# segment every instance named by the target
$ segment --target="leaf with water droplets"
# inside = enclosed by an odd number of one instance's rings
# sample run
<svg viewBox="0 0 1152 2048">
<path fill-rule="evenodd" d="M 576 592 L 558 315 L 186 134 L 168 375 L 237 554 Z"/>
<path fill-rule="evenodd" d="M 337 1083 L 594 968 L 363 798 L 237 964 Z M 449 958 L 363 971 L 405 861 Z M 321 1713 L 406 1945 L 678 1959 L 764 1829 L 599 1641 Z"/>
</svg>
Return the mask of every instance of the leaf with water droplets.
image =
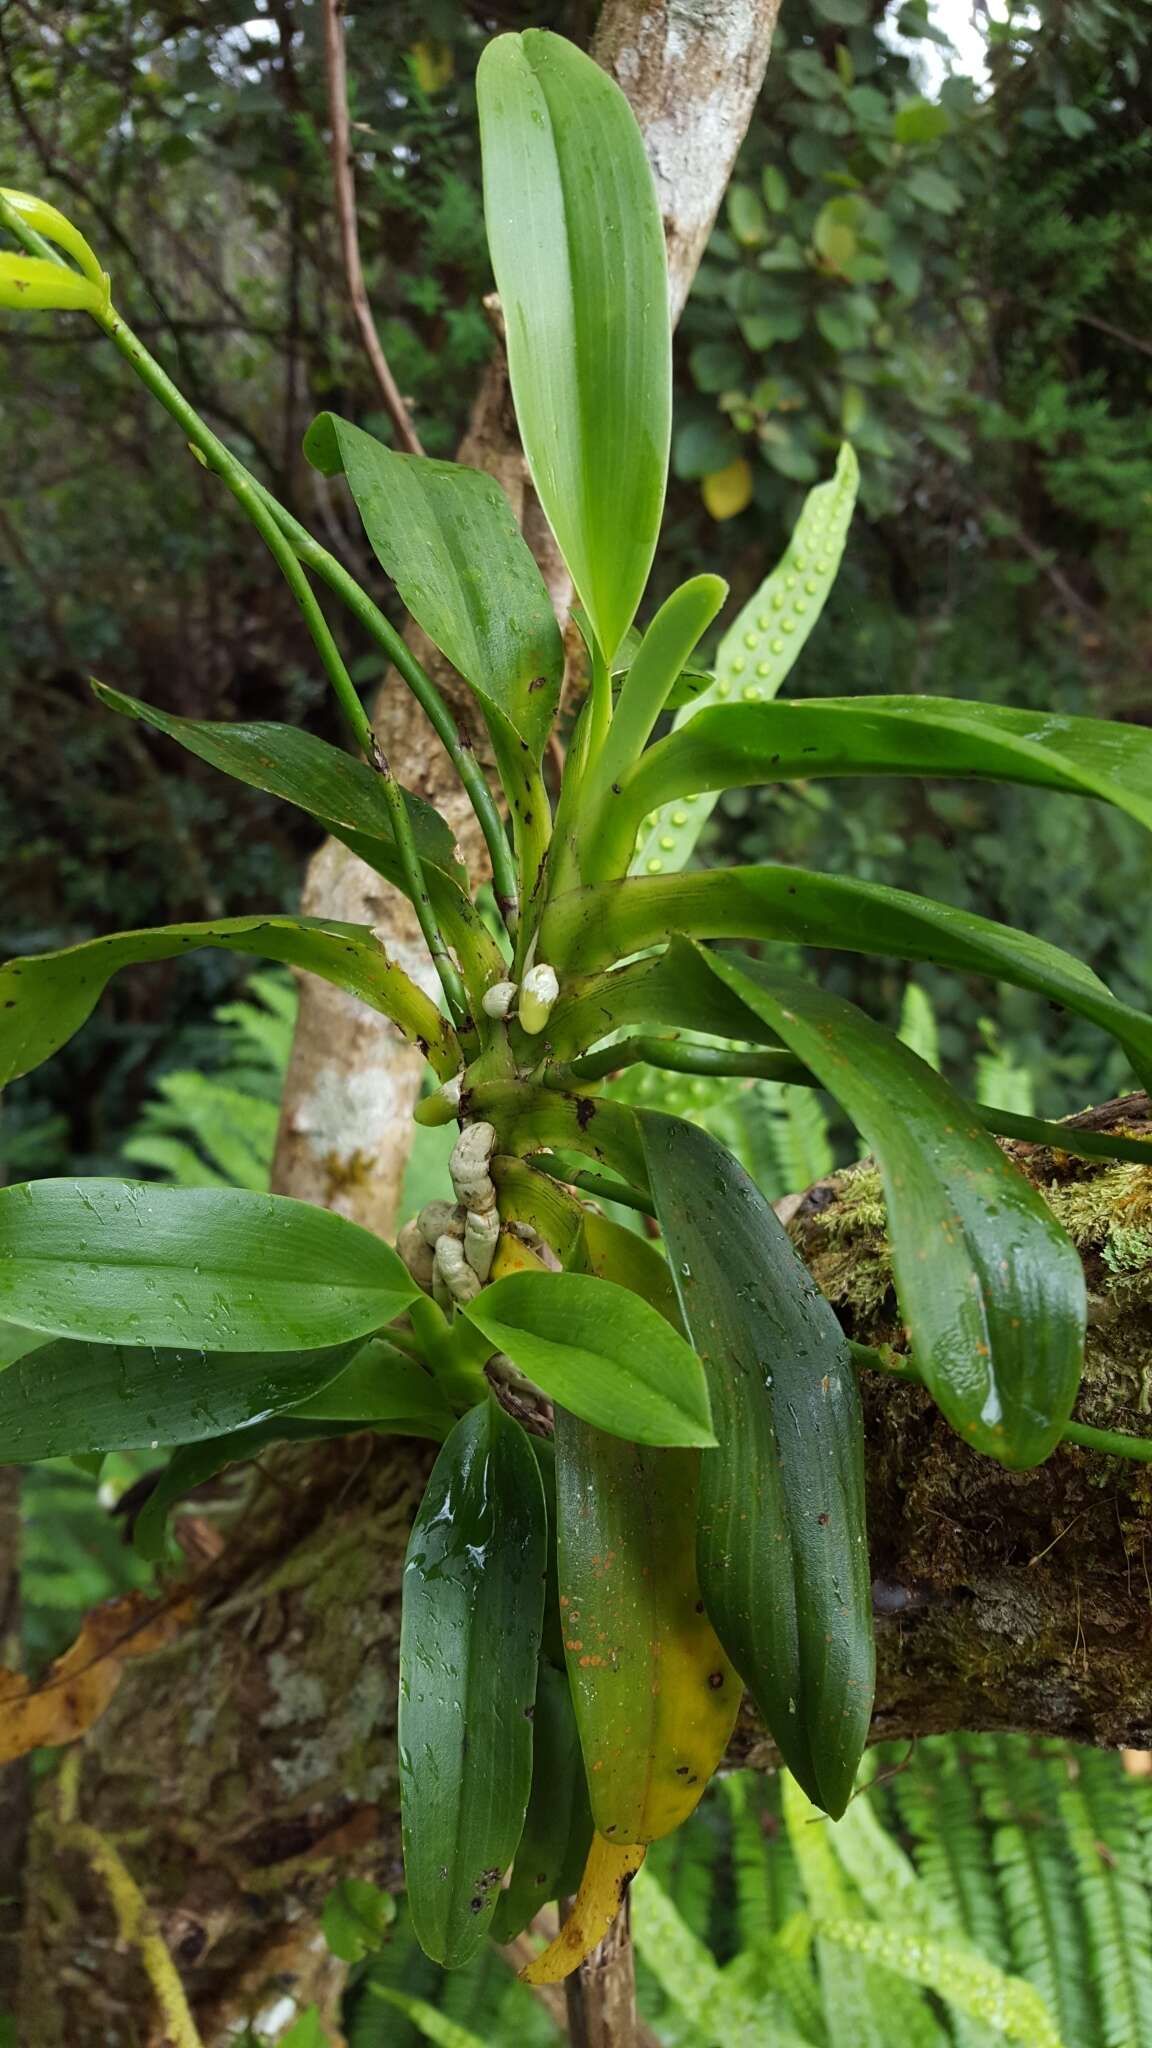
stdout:
<svg viewBox="0 0 1152 2048">
<path fill-rule="evenodd" d="M 489 1399 L 461 1418 L 442 1448 L 412 1529 L 404 1570 L 400 1660 L 398 1739 L 405 1868 L 413 1926 L 425 1952 L 448 1969 L 460 1967 L 484 1945 L 499 1896 L 500 1880 L 514 1856 L 524 1823 L 532 1772 L 532 1719 L 543 1612 L 547 1542 L 545 1506 L 539 1471 L 524 1431 Z"/>
<path fill-rule="evenodd" d="M 209 1352 L 276 1353 L 337 1345 L 369 1335 L 401 1314 L 419 1291 L 394 1251 L 366 1230 L 328 1211 L 286 1198 L 233 1189 L 190 1189 L 103 1179 L 49 1179 L 0 1189 L 0 1316 L 26 1329 L 113 1346 L 158 1346 Z"/>
<path fill-rule="evenodd" d="M 947 1083 L 894 1035 L 848 1002 L 799 977 L 742 955 L 703 954 L 712 972 L 782 1039 L 837 1098 L 877 1157 L 887 1206 L 895 1287 L 919 1370 L 944 1414 L 967 1442 L 1013 1468 L 1040 1464 L 1058 1442 L 1072 1410 L 1082 1369 L 1086 1306 L 1084 1275 L 1078 1253 L 1051 1210 Z"/>
<path fill-rule="evenodd" d="M 683 1314 L 708 1376 L 718 1448 L 701 1454 L 696 1566 L 708 1615 L 795 1776 L 832 1815 L 844 1811 L 870 1721 L 874 1672 L 859 1389 L 843 1335 L 766 1200 L 730 1154 L 703 1130 L 661 1113 L 639 1113 L 653 1196 Z"/>
</svg>

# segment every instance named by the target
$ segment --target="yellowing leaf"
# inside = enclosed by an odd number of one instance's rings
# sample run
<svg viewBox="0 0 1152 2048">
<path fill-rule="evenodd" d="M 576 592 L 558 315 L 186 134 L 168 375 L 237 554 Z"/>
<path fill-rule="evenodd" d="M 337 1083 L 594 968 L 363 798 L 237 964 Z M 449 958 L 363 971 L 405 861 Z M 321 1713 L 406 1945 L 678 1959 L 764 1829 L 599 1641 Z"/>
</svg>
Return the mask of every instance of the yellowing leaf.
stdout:
<svg viewBox="0 0 1152 2048">
<path fill-rule="evenodd" d="M 705 476 L 701 482 L 701 491 L 705 507 L 714 520 L 720 522 L 732 518 L 746 508 L 753 495 L 753 473 L 748 461 L 742 456 L 721 469 Z"/>
<path fill-rule="evenodd" d="M 565 1979 L 585 1961 L 611 1928 L 633 1877 L 642 1864 L 646 1851 L 642 1845 L 614 1845 L 595 1833 L 579 1889 L 571 1911 L 556 1937 L 520 1974 L 522 1982 L 534 1985 L 557 1983 Z"/>
<path fill-rule="evenodd" d="M 430 96 L 441 90 L 452 80 L 454 72 L 454 56 L 450 45 L 439 40 L 417 42 L 409 52 L 416 80 L 421 90 Z"/>
<path fill-rule="evenodd" d="M 0 1669 L 0 1764 L 5 1764 L 38 1748 L 59 1746 L 75 1740 L 90 1728 L 105 1710 L 119 1684 L 124 1663 L 165 1647 L 181 1633 L 195 1612 L 195 1602 L 191 1597 L 159 1603 L 136 1591 L 96 1608 L 86 1619 L 73 1646 L 52 1664 L 41 1683 L 32 1690 L 24 1674 Z"/>
</svg>

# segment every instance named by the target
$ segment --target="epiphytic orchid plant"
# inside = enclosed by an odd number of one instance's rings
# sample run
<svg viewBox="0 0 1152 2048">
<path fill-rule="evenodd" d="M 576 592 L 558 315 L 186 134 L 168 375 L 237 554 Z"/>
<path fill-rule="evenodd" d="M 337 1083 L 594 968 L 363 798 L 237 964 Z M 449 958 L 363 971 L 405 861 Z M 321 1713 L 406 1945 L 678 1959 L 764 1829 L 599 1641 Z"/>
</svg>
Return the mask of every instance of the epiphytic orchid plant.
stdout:
<svg viewBox="0 0 1152 2048">
<path fill-rule="evenodd" d="M 65 1179 L 0 1192 L 0 1308 L 11 1365 L 0 1380 L 0 1456 L 12 1462 L 158 1443 L 176 1448 L 143 1524 L 152 1547 L 182 1483 L 278 1437 L 373 1427 L 443 1442 L 408 1548 L 403 1609 L 399 1741 L 407 1877 L 414 1923 L 429 1955 L 459 1966 L 492 1931 L 507 1940 L 547 1901 L 577 1892 L 571 1918 L 529 1974 L 562 1977 L 603 1934 L 647 1845 L 688 1816 L 724 1753 L 745 1687 L 803 1788 L 834 1817 L 848 1801 L 870 1721 L 873 1669 L 858 1368 L 887 1365 L 920 1378 L 966 1445 L 1016 1468 L 1037 1465 L 1069 1431 L 1082 1363 L 1086 1292 L 1074 1247 L 989 1131 L 1149 1159 L 1152 1146 L 1001 1116 L 968 1102 L 881 1024 L 778 962 L 797 943 L 927 962 L 1037 990 L 1116 1037 L 1144 1081 L 1152 1072 L 1152 1025 L 1074 957 L 1018 931 L 897 889 L 775 865 L 682 872 L 712 798 L 727 787 L 849 774 L 978 776 L 1096 797 L 1152 826 L 1152 734 L 1126 726 L 922 696 L 775 701 L 833 581 L 851 515 L 857 468 L 849 448 L 806 502 L 785 556 L 723 636 L 711 672 L 696 657 L 728 594 L 715 575 L 694 576 L 636 629 L 661 523 L 670 430 L 670 338 L 662 225 L 639 133 L 615 84 L 565 40 L 531 30 L 493 41 L 478 71 L 487 218 L 520 431 L 533 479 L 577 591 L 591 677 L 554 808 L 540 770 L 562 689 L 563 643 L 543 581 L 496 482 L 465 467 L 396 453 L 352 424 L 323 414 L 305 444 L 321 471 L 344 476 L 384 575 L 473 693 L 498 771 L 503 809 L 436 687 L 370 596 L 210 432 L 114 310 L 107 277 L 77 229 L 39 198 L 3 194 L 0 303 L 88 311 L 240 502 L 285 574 L 364 759 L 283 725 L 194 723 L 96 685 L 99 697 L 243 782 L 295 803 L 412 900 L 443 994 L 436 1004 L 362 927 L 273 915 L 164 927 L 13 961 L 0 974 L 0 1080 L 27 1073 L 82 1026 L 114 971 L 204 945 L 256 954 L 320 975 L 387 1015 L 424 1054 L 436 1083 L 418 1115 L 459 1125 L 449 1198 L 429 1205 L 391 1248 L 338 1215 L 253 1192 Z M 875 1154 L 885 1193 L 906 1351 L 887 1358 L 852 1347 L 759 1190 L 721 1145 L 690 1123 L 605 1096 L 605 1079 L 634 1064 L 830 1090 Z M 313 577 L 348 605 L 421 703 L 475 810 L 489 853 L 501 931 L 492 936 L 444 819 L 394 781 L 315 597 Z M 656 1219 L 662 1244 L 611 1222 L 588 1196 L 610 1197 Z"/>
</svg>

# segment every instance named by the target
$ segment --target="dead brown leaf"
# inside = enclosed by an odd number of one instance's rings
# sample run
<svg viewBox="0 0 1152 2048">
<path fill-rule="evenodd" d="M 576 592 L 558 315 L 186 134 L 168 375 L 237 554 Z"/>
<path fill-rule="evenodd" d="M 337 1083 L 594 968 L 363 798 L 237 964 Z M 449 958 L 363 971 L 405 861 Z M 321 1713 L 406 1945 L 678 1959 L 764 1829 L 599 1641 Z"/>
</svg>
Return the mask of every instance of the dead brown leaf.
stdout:
<svg viewBox="0 0 1152 2048">
<path fill-rule="evenodd" d="M 159 1602 L 137 1591 L 103 1604 L 88 1615 L 75 1642 L 63 1656 L 56 1660 L 34 1690 L 25 1675 L 0 1668 L 0 1765 L 36 1749 L 70 1743 L 87 1731 L 105 1710 L 119 1684 L 124 1663 L 155 1652 L 172 1642 L 190 1622 L 196 1603 L 189 1597 Z"/>
</svg>

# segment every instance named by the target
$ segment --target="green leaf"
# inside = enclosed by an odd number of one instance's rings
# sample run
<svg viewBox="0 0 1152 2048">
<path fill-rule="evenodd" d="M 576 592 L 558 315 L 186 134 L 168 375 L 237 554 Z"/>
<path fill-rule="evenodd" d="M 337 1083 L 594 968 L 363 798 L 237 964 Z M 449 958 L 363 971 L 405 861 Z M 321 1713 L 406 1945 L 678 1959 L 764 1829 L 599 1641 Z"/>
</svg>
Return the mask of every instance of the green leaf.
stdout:
<svg viewBox="0 0 1152 2048">
<path fill-rule="evenodd" d="M 571 972 L 627 957 L 679 934 L 700 938 L 764 938 L 935 963 L 1029 988 L 1100 1025 L 1123 1045 L 1139 1075 L 1152 1075 L 1152 1018 L 1117 1000 L 1090 969 L 1060 949 L 1016 929 L 907 892 L 846 877 L 819 875 L 781 865 L 614 882 L 560 896 L 550 907 L 541 929 L 542 956 Z M 629 1003 L 626 1021 L 649 1021 L 642 988 L 643 970 L 630 970 L 618 994 Z M 569 1022 L 559 1003 L 549 1024 L 554 1046 Z M 604 992 L 600 989 L 584 992 L 580 1011 L 586 1017 Z M 599 1036 L 613 1026 L 602 1021 Z M 689 1028 L 722 1029 L 700 1023 Z"/>
<path fill-rule="evenodd" d="M 332 2048 L 331 2038 L 324 2029 L 318 2007 L 312 2005 L 305 2010 L 282 2037 L 281 2048 Z"/>
<path fill-rule="evenodd" d="M 427 1058 L 439 1077 L 446 1078 L 460 1070 L 461 1056 L 454 1032 L 431 1001 L 388 956 L 380 941 L 365 927 L 324 920 L 270 916 L 214 920 L 111 935 L 56 952 L 15 958 L 0 969 L 0 1087 L 51 1057 L 89 1018 L 110 978 L 124 966 L 178 957 L 198 947 L 253 954 L 298 966 L 343 989 L 393 1020 L 407 1039 L 427 1047 Z"/>
<path fill-rule="evenodd" d="M 305 452 L 327 474 L 343 470 L 372 548 L 414 618 L 477 694 L 489 719 L 505 722 L 539 761 L 557 708 L 564 669 L 563 644 L 548 591 L 500 484 L 490 475 L 457 464 L 393 452 L 368 433 L 327 412 L 314 422 L 305 441 Z"/>
<path fill-rule="evenodd" d="M 832 1310 L 817 1290 L 771 1207 L 732 1156 L 707 1133 L 676 1118 L 642 1111 L 640 1119 L 654 1199 L 682 1312 L 707 1370 L 718 1447 L 701 1455 L 696 1557 L 701 1590 L 716 1632 L 753 1695 L 789 1767 L 815 1800 L 837 1817 L 849 1799 L 870 1722 L 874 1674 L 860 1398 L 847 1343 Z"/>
<path fill-rule="evenodd" d="M 332 828 L 343 827 L 390 848 L 395 844 L 390 815 L 382 796 L 378 771 L 302 729 L 274 723 L 239 721 L 212 722 L 182 718 L 94 681 L 91 686 L 99 701 L 111 710 L 159 731 L 205 762 L 243 783 L 291 803 Z M 405 790 L 404 799 L 419 857 L 458 880 L 467 880 L 453 833 L 443 817 L 423 799 Z"/>
<path fill-rule="evenodd" d="M 383 1339 L 374 1339 L 359 1349 L 354 1359 L 319 1391 L 292 1405 L 291 1413 L 299 1418 L 369 1424 L 389 1434 L 412 1435 L 444 1441 L 456 1419 L 438 1383 L 422 1365 Z"/>
<path fill-rule="evenodd" d="M 913 1929 L 874 1923 L 859 1917 L 819 1916 L 816 1923 L 821 1939 L 850 1954 L 878 1963 L 909 1981 L 926 1987 L 956 2010 L 992 2027 L 1008 2041 L 1023 2044 L 1023 2048 L 1063 2048 L 1061 2037 L 1049 2009 L 1037 1990 L 1022 1977 L 1011 1976 L 967 1946 L 942 1942 Z"/>
<path fill-rule="evenodd" d="M 340 1960 L 350 1964 L 358 1963 L 381 1949 L 388 1937 L 388 1930 L 396 1918 L 396 1905 L 392 1897 L 367 1881 L 355 1878 L 345 1878 L 327 1895 L 321 1915 L 321 1928 L 330 1951 Z"/>
<path fill-rule="evenodd" d="M 919 99 L 902 106 L 894 114 L 892 120 L 893 139 L 903 145 L 920 145 L 934 143 L 950 132 L 955 124 L 947 109 L 936 102 Z"/>
<path fill-rule="evenodd" d="M 506 324 L 510 375 L 522 440 L 534 483 L 606 660 L 610 661 L 636 612 L 655 551 L 666 483 L 671 413 L 671 357 L 665 246 L 659 206 L 640 134 L 623 93 L 597 64 L 559 36 L 534 29 L 494 39 L 483 52 L 477 74 L 488 240 Z"/>
<path fill-rule="evenodd" d="M 700 705 L 678 729 L 646 752 L 627 778 L 621 802 L 627 819 L 638 823 L 647 812 L 685 794 L 788 780 L 859 774 L 973 777 L 1090 795 L 1112 804 L 1152 829 L 1152 731 L 1115 721 L 1060 716 L 955 700 L 920 697 L 863 697 L 778 703 Z"/>
<path fill-rule="evenodd" d="M 320 1438 L 344 1432 L 294 1419 L 288 1411 L 220 1436 L 212 1435 L 176 1448 L 133 1521 L 132 1545 L 143 1559 L 158 1563 L 165 1555 L 168 1516 L 173 1508 L 201 1484 L 232 1465 L 254 1461 L 265 1448 L 276 1443 Z M 252 1364 L 251 1355 L 244 1356 L 245 1371 Z"/>
<path fill-rule="evenodd" d="M 111 1346 L 265 1353 L 340 1344 L 368 1334 L 402 1313 L 419 1291 L 395 1252 L 371 1233 L 331 1212 L 288 1198 L 231 1189 L 190 1189 L 107 1179 L 45 1179 L 0 1190 L 0 1315 L 26 1328 Z M 228 1427 L 208 1416 L 209 1430 Z"/>
<path fill-rule="evenodd" d="M 316 1391 L 343 1370 L 358 1345 L 353 1341 L 330 1348 L 281 1352 L 208 1352 L 197 1349 L 169 1349 L 65 1340 L 50 1342 L 23 1358 L 0 1377 L 0 1463 L 30 1463 L 44 1458 L 214 1439 L 281 1412 Z"/>
<path fill-rule="evenodd" d="M 920 204 L 936 214 L 950 216 L 958 211 L 963 201 L 961 190 L 954 182 L 927 165 L 918 165 L 902 179 L 902 189 Z"/>
<path fill-rule="evenodd" d="M 597 1427 L 624 1438 L 651 1445 L 694 1446 L 713 1443 L 704 1375 L 697 1355 L 654 1308 L 624 1287 L 589 1274 L 514 1273 L 484 1289 L 463 1311 L 469 1321 L 547 1395 Z"/>
<path fill-rule="evenodd" d="M 530 1922 L 541 1907 L 577 1888 L 591 1842 L 592 1824 L 588 1792 L 569 1687 L 565 1675 L 541 1657 L 533 1717 L 533 1774 L 528 1808 L 509 1883 L 500 1894 L 491 1925 L 492 1938 L 501 1943 L 513 1940 Z"/>
<path fill-rule="evenodd" d="M 405 1867 L 413 1926 L 426 1953 L 447 1968 L 458 1968 L 484 1945 L 499 1896 L 499 1884 L 521 1838 L 532 1776 L 532 1721 L 542 1617 L 547 1539 L 545 1509 L 538 1469 L 524 1432 L 490 1399 L 462 1417 L 441 1451 L 413 1527 L 405 1565 L 401 1635 L 398 1739 Z"/>
<path fill-rule="evenodd" d="M 948 1420 L 967 1442 L 1013 1468 L 1040 1464 L 1055 1446 L 1071 1413 L 1082 1370 L 1086 1299 L 1081 1259 L 1054 1215 L 946 1082 L 889 1032 L 847 1002 L 801 979 L 745 958 L 709 955 L 707 964 L 790 1046 L 842 1105 L 875 1155 L 884 1186 L 897 1295 L 921 1374 Z"/>
<path fill-rule="evenodd" d="M 839 568 L 856 499 L 860 471 L 852 447 L 846 442 L 839 451 L 834 476 L 808 493 L 785 553 L 726 631 L 717 653 L 715 685 L 675 720 L 678 733 L 701 709 L 738 697 L 749 702 L 773 699 L 816 625 Z M 714 805 L 695 785 L 685 800 L 659 805 L 641 836 L 632 863 L 634 873 L 669 873 L 684 866 Z M 788 616 L 793 629 L 784 634 L 780 624 Z"/>
</svg>

